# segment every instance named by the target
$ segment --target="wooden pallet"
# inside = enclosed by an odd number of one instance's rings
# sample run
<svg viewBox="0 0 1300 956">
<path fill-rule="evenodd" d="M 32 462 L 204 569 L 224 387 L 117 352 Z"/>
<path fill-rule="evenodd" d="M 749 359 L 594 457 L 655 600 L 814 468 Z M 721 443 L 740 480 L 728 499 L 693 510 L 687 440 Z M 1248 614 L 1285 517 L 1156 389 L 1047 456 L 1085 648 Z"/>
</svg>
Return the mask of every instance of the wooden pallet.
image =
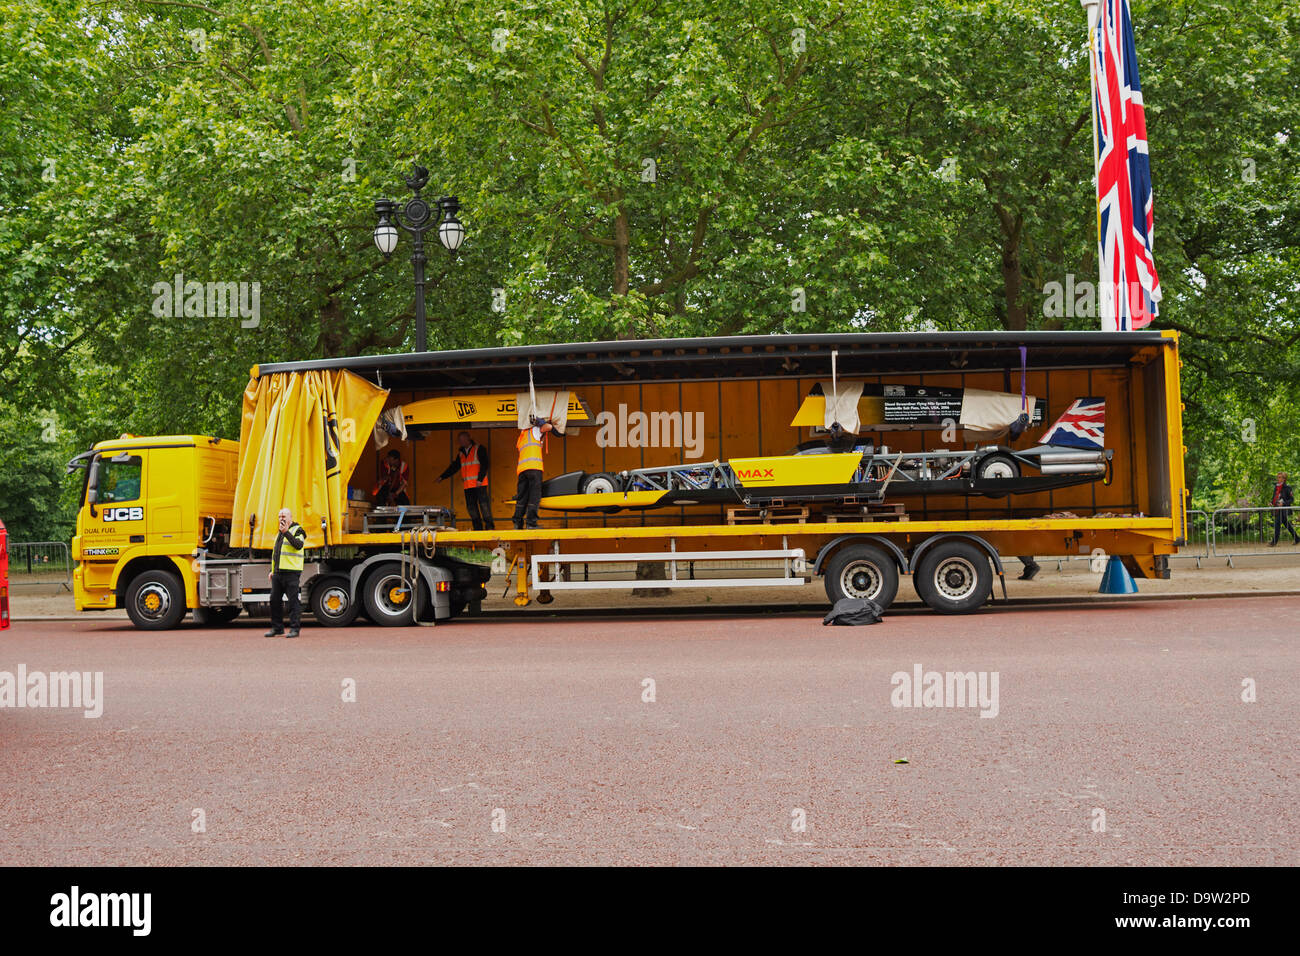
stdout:
<svg viewBox="0 0 1300 956">
<path fill-rule="evenodd" d="M 909 521 L 904 502 L 887 502 L 876 504 L 862 504 L 854 506 L 834 506 L 823 509 L 822 519 L 828 523 L 883 521 Z"/>
<path fill-rule="evenodd" d="M 405 506 L 377 507 L 362 515 L 365 533 L 383 533 L 416 528 L 436 527 L 454 529 L 451 511 L 441 506 L 409 505 Z"/>
<path fill-rule="evenodd" d="M 806 506 L 771 506 L 766 508 L 727 507 L 727 521 L 729 525 L 756 523 L 762 524 L 773 523 L 807 523 L 810 509 Z"/>
</svg>

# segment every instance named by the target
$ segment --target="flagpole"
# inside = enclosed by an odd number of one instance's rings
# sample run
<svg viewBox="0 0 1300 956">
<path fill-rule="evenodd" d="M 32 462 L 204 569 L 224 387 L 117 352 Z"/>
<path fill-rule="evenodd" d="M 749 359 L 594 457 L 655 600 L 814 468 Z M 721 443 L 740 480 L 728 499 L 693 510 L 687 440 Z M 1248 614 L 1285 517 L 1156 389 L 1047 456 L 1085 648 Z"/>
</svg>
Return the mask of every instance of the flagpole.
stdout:
<svg viewBox="0 0 1300 956">
<path fill-rule="evenodd" d="M 1098 260 L 1097 265 L 1099 281 L 1095 297 L 1102 331 L 1113 331 L 1117 326 L 1116 315 L 1107 316 L 1103 308 L 1106 301 L 1104 294 L 1105 278 L 1103 272 L 1104 254 L 1101 232 L 1100 206 L 1097 194 L 1099 178 L 1099 146 L 1097 104 L 1097 85 L 1095 47 L 1096 31 L 1100 13 L 1100 0 L 1079 0 L 1088 18 L 1088 50 L 1090 74 L 1089 98 L 1092 127 L 1094 155 L 1093 172 L 1093 194 L 1097 227 Z M 1115 312 L 1115 303 L 1111 301 L 1111 312 Z"/>
</svg>

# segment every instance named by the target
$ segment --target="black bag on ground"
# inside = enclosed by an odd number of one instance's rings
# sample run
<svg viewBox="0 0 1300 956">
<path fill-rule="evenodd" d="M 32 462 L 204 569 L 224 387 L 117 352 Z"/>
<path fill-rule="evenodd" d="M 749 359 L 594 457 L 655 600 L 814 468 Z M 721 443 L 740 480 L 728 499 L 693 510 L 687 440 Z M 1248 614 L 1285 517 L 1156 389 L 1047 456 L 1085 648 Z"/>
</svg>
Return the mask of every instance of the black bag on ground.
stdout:
<svg viewBox="0 0 1300 956">
<path fill-rule="evenodd" d="M 881 621 L 884 610 L 872 600 L 859 598 L 843 598 L 835 602 L 831 610 L 824 618 L 823 625 L 839 625 L 850 626 L 875 624 Z"/>
</svg>

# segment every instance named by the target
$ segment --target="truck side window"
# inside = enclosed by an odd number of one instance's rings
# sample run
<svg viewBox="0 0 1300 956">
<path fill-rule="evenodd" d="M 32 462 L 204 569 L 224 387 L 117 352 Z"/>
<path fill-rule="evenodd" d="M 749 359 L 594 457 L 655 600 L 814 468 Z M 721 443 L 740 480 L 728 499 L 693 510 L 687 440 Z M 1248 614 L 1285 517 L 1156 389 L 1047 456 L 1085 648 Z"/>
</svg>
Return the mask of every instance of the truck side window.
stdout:
<svg viewBox="0 0 1300 956">
<path fill-rule="evenodd" d="M 139 456 L 133 456 L 125 460 L 115 460 L 107 458 L 101 458 L 98 463 L 97 486 L 97 498 L 100 503 L 126 502 L 136 500 L 141 496 L 142 460 Z"/>
</svg>

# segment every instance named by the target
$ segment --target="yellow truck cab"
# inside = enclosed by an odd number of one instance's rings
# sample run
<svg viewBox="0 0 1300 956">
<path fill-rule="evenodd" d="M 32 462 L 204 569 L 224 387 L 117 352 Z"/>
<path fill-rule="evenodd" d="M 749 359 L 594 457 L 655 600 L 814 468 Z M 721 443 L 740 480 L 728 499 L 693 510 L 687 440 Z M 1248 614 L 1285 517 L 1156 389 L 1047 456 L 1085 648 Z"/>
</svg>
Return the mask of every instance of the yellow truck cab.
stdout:
<svg viewBox="0 0 1300 956">
<path fill-rule="evenodd" d="M 174 626 L 189 608 L 198 608 L 196 554 L 207 549 L 223 550 L 229 534 L 237 474 L 239 443 L 227 440 L 191 435 L 140 437 L 125 435 L 120 438 L 101 442 L 69 463 L 69 470 L 84 469 L 83 494 L 72 545 L 74 592 L 77 610 L 126 608 L 139 625 Z"/>
<path fill-rule="evenodd" d="M 262 614 L 269 603 L 269 551 L 247 547 L 231 548 L 232 524 L 240 464 L 240 442 L 199 435 L 125 436 L 100 443 L 68 463 L 68 472 L 83 471 L 83 488 L 72 546 L 74 594 L 77 611 L 125 609 L 137 628 L 156 630 L 175 628 L 190 611 L 196 624 L 229 623 L 245 609 Z M 418 556 L 413 535 L 392 534 L 363 546 L 327 546 L 313 549 L 300 577 L 302 597 L 319 625 L 340 627 L 354 622 L 365 604 L 367 617 L 384 625 L 412 624 L 423 612 L 440 622 L 483 600 L 488 570 L 439 553 Z M 418 599 L 412 585 L 412 567 L 423 581 Z"/>
</svg>

